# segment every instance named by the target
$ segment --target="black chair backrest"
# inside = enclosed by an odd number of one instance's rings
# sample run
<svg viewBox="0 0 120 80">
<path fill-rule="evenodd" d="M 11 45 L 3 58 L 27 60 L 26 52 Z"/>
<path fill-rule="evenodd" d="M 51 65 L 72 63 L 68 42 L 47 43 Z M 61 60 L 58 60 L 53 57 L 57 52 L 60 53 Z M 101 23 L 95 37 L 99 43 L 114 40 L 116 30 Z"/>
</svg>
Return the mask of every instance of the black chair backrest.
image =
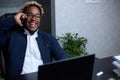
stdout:
<svg viewBox="0 0 120 80">
<path fill-rule="evenodd" d="M 1 50 L 0 51 L 0 70 L 1 74 L 0 75 L 3 77 L 7 76 L 6 75 L 6 70 L 4 57 Z"/>
<path fill-rule="evenodd" d="M 17 13 L 7 13 L 5 14 L 0 16 L 0 19 L 4 19 L 14 15 Z"/>
</svg>

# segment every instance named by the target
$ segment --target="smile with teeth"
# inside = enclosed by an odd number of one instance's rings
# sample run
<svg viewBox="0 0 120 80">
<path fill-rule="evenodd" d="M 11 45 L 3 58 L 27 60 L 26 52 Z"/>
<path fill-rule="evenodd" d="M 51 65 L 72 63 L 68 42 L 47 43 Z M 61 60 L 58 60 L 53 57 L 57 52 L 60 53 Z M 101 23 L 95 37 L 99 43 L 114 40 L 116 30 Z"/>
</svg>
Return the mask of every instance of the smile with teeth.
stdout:
<svg viewBox="0 0 120 80">
<path fill-rule="evenodd" d="M 35 27 L 36 23 L 32 22 L 31 24 L 30 22 L 31 27 Z"/>
</svg>

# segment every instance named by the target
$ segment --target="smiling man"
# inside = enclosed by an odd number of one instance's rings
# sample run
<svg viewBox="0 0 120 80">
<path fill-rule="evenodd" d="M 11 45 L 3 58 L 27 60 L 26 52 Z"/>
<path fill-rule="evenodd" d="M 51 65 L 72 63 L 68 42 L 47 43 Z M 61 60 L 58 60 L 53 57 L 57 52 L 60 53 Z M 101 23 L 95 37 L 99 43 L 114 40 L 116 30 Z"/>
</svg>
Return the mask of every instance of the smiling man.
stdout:
<svg viewBox="0 0 120 80">
<path fill-rule="evenodd" d="M 8 77 L 15 76 L 28 73 L 37 72 L 38 70 L 38 66 L 41 65 L 51 62 L 53 57 L 56 60 L 60 60 L 68 58 L 68 57 L 64 51 L 60 46 L 56 39 L 51 35 L 47 33 L 43 32 L 38 29 L 40 25 L 41 19 L 41 17 L 44 13 L 44 11 L 41 5 L 41 4 L 38 3 L 34 1 L 30 1 L 32 2 L 27 2 L 20 10 L 17 14 L 9 18 L 0 20 L 0 47 L 2 47 L 3 53 L 8 57 L 5 57 L 6 65 L 6 72 L 7 70 L 6 76 Z"/>
</svg>

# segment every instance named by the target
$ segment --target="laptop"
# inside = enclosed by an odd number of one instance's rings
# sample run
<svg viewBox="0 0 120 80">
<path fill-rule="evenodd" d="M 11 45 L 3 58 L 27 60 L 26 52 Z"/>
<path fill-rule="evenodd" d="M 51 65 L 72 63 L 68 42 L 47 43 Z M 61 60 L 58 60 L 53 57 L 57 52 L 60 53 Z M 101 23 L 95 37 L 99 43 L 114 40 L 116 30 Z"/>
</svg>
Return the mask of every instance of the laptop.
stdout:
<svg viewBox="0 0 120 80">
<path fill-rule="evenodd" d="M 60 61 L 58 61 L 51 63 L 39 66 L 38 71 L 38 80 L 92 80 L 93 68 L 94 64 L 95 54 L 91 54 L 89 55 L 81 56 L 74 58 L 67 59 Z"/>
</svg>

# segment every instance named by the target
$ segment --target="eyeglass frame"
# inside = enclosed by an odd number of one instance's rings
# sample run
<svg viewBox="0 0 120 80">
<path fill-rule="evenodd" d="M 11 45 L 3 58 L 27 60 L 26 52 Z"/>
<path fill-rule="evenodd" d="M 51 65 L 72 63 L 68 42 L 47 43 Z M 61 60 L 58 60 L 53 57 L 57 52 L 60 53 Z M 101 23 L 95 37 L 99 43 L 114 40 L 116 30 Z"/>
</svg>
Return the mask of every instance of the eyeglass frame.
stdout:
<svg viewBox="0 0 120 80">
<path fill-rule="evenodd" d="M 26 13 L 27 17 L 31 18 L 35 17 L 36 19 L 40 19 L 42 17 L 40 16 L 42 15 L 38 14 Z M 38 15 L 39 15 L 39 16 L 38 17 Z"/>
</svg>

